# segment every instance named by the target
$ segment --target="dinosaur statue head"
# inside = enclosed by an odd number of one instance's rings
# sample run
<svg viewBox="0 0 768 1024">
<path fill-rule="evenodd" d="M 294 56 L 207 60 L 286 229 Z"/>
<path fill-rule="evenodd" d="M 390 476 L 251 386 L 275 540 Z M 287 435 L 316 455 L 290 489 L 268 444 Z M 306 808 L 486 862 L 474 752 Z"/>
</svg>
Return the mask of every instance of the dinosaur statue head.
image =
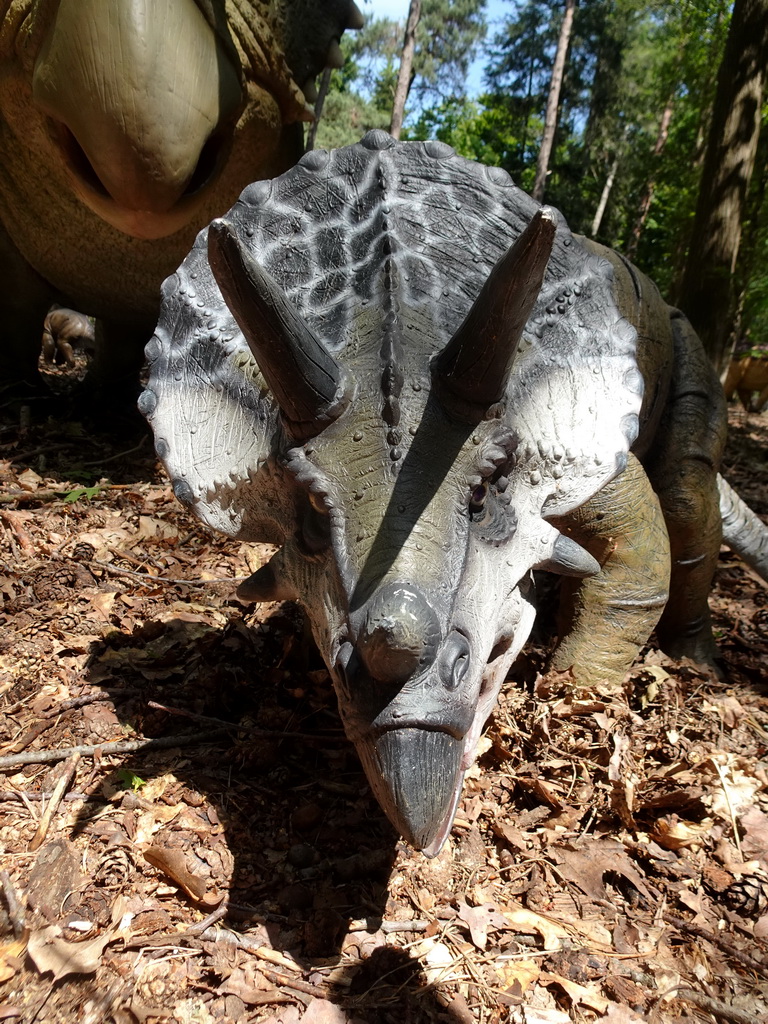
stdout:
<svg viewBox="0 0 768 1024">
<path fill-rule="evenodd" d="M 535 615 L 531 573 L 537 566 L 578 577 L 599 571 L 595 559 L 546 520 L 585 501 L 620 468 L 636 428 L 641 393 L 629 375 L 635 336 L 610 303 L 606 269 L 576 244 L 554 211 L 539 207 L 505 181 L 435 144 L 395 144 L 382 133 L 371 133 L 361 144 L 332 154 L 312 153 L 281 179 L 251 186 L 232 210 L 198 237 L 194 252 L 164 288 L 163 315 L 147 352 L 153 371 L 140 405 L 151 421 L 178 497 L 211 525 L 245 539 L 274 540 L 281 550 L 239 589 L 246 600 L 300 600 L 335 683 L 345 729 L 356 746 L 373 789 L 393 824 L 416 847 L 435 855 L 450 830 L 464 775 L 508 669 L 527 638 Z M 567 403 L 583 375 L 611 395 L 611 408 Z M 601 342 L 614 337 L 608 358 Z"/>
<path fill-rule="evenodd" d="M 346 732 L 355 744 L 378 799 L 395 826 L 417 848 L 436 853 L 450 830 L 463 778 L 510 661 L 529 634 L 532 607 L 527 578 L 530 568 L 544 565 L 582 574 L 600 568 L 587 552 L 543 522 L 517 524 L 525 509 L 511 507 L 507 479 L 516 459 L 517 437 L 503 421 L 503 402 L 516 347 L 539 292 L 555 235 L 555 215 L 544 207 L 494 269 L 458 331 L 439 353 L 420 345 L 409 359 L 407 335 L 427 328 L 403 309 L 399 318 L 387 309 L 394 282 L 383 281 L 379 311 L 357 319 L 357 335 L 377 338 L 376 347 L 359 346 L 352 366 L 334 358 L 270 277 L 247 252 L 226 220 L 215 221 L 208 230 L 209 262 L 221 290 L 279 406 L 286 434 L 296 443 L 285 451 L 284 466 L 296 497 L 298 526 L 272 561 L 241 588 L 241 597 L 261 599 L 289 594 L 311 608 L 316 639 L 334 678 Z M 381 337 L 385 337 L 388 358 L 380 366 Z M 397 273 L 391 261 L 383 276 Z"/>
<path fill-rule="evenodd" d="M 346 27 L 360 27 L 362 19 L 352 0 L 327 0 L 310 11 L 304 5 L 256 3 L 251 0 L 27 0 L 31 13 L 14 44 L 29 67 L 32 103 L 26 120 L 43 117 L 51 164 L 61 165 L 79 201 L 118 231 L 141 240 L 168 237 L 195 219 L 218 190 L 220 211 L 226 209 L 243 186 L 255 177 L 272 175 L 286 166 L 284 128 L 313 118 L 306 96 L 312 94 L 314 78 L 326 64 L 341 65 L 339 38 Z M 18 111 L 10 104 L 9 122 Z M 11 26 L 6 23 L 4 34 L 10 38 Z"/>
</svg>

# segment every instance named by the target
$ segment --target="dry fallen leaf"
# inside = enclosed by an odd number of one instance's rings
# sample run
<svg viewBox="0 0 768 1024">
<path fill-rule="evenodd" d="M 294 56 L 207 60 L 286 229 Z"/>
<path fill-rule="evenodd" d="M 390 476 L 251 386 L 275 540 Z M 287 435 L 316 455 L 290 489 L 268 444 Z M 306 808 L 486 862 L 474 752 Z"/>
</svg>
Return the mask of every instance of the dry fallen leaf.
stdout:
<svg viewBox="0 0 768 1024">
<path fill-rule="evenodd" d="M 194 900 L 207 906 L 216 906 L 220 902 L 220 898 L 211 901 L 205 899 L 208 880 L 189 871 L 186 864 L 186 859 L 182 850 L 157 846 L 151 846 L 143 849 L 143 856 L 149 863 L 161 871 L 177 884 Z"/>
<path fill-rule="evenodd" d="M 499 979 L 501 987 L 507 991 L 511 990 L 510 994 L 521 997 L 532 983 L 536 980 L 541 972 L 541 964 L 534 960 L 513 960 L 511 961 L 497 961 L 494 965 L 494 970 Z"/>
<path fill-rule="evenodd" d="M 458 905 L 458 917 L 468 925 L 472 942 L 480 950 L 486 950 L 489 930 L 507 929 L 511 926 L 493 903 L 486 903 L 477 907 L 471 907 L 461 900 Z"/>
<path fill-rule="evenodd" d="M 29 938 L 27 950 L 36 967 L 40 973 L 52 972 L 56 981 L 70 974 L 90 974 L 95 972 L 99 965 L 103 950 L 113 937 L 112 932 L 107 932 L 91 940 L 73 943 L 60 938 L 61 929 L 54 924 L 41 929 L 32 931 Z"/>
<path fill-rule="evenodd" d="M 541 916 L 520 906 L 518 907 L 511 906 L 502 911 L 503 916 L 517 929 L 521 931 L 528 931 L 532 929 L 541 935 L 544 943 L 544 950 L 553 951 L 561 948 L 563 939 L 571 934 L 567 928 L 553 920 Z"/>
<path fill-rule="evenodd" d="M 648 833 L 653 840 L 666 849 L 677 850 L 697 844 L 712 830 L 712 819 L 705 819 L 700 823 L 678 821 L 671 817 L 657 819 L 653 830 Z"/>
<path fill-rule="evenodd" d="M 609 873 L 621 875 L 635 887 L 642 896 L 651 902 L 653 898 L 643 879 L 622 844 L 613 840 L 594 840 L 585 842 L 576 848 L 558 847 L 553 849 L 552 854 L 559 871 L 566 879 L 578 887 L 587 895 L 597 899 L 604 899 L 608 897 L 603 880 L 604 876 Z"/>
<path fill-rule="evenodd" d="M 301 1018 L 301 1024 L 347 1024 L 348 1018 L 346 1013 L 337 1005 L 327 1000 L 319 998 L 313 998 Z"/>
<path fill-rule="evenodd" d="M 138 530 L 135 536 L 136 541 L 148 539 L 166 539 L 177 538 L 179 534 L 178 528 L 162 519 L 146 516 L 139 516 L 139 525 Z"/>
<path fill-rule="evenodd" d="M 440 984 L 458 977 L 460 973 L 457 968 L 453 955 L 447 946 L 430 937 L 422 940 L 412 947 L 412 955 L 416 956 L 422 963 L 426 979 L 428 984 Z"/>
<path fill-rule="evenodd" d="M 23 963 L 22 959 L 27 946 L 27 938 L 26 937 L 7 943 L 0 947 L 0 983 L 7 981 L 14 976 L 21 967 Z"/>
<path fill-rule="evenodd" d="M 90 531 L 86 531 L 76 535 L 77 544 L 87 544 L 94 548 L 94 558 L 99 561 L 112 561 L 115 553 L 129 545 L 132 535 L 128 530 L 116 527 L 108 527 Z"/>
<path fill-rule="evenodd" d="M 17 475 L 17 482 L 24 490 L 32 492 L 38 489 L 43 482 L 43 478 L 31 469 L 29 468 Z"/>
<path fill-rule="evenodd" d="M 554 973 L 542 972 L 540 976 L 541 983 L 545 985 L 555 984 L 564 991 L 575 1007 L 583 1006 L 601 1013 L 605 1012 L 610 1005 L 609 1001 L 598 992 L 596 984 L 584 985 L 579 984 Z"/>
</svg>

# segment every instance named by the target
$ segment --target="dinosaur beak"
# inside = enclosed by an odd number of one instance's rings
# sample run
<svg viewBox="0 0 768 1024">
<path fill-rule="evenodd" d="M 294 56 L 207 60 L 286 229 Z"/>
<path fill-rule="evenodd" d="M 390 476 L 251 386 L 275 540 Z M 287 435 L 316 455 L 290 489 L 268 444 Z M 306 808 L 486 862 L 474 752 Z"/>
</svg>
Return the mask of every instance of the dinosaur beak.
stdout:
<svg viewBox="0 0 768 1024">
<path fill-rule="evenodd" d="M 118 230 L 141 237 L 159 237 L 179 229 L 189 218 L 189 199 L 211 181 L 222 160 L 222 125 L 232 124 L 242 104 L 242 91 L 236 68 L 194 0 L 132 0 L 128 3 L 108 4 L 100 0 L 62 0 L 43 41 L 33 73 L 33 97 L 38 108 L 50 117 L 78 196 Z"/>
<path fill-rule="evenodd" d="M 431 857 L 440 851 L 450 831 L 462 788 L 464 742 L 447 733 L 415 727 L 407 727 L 387 731 L 375 737 L 358 739 L 356 747 L 373 792 L 390 821 L 410 845 Z"/>
<path fill-rule="evenodd" d="M 371 788 L 391 823 L 413 847 L 432 857 L 438 853 L 450 831 L 462 786 L 468 741 L 478 703 L 481 680 L 472 668 L 470 642 L 455 629 L 441 639 L 438 619 L 416 587 L 395 583 L 382 586 L 369 604 L 364 625 L 358 632 L 356 649 L 348 642 L 341 645 L 335 667 L 339 707 L 347 734 L 355 744 Z"/>
</svg>

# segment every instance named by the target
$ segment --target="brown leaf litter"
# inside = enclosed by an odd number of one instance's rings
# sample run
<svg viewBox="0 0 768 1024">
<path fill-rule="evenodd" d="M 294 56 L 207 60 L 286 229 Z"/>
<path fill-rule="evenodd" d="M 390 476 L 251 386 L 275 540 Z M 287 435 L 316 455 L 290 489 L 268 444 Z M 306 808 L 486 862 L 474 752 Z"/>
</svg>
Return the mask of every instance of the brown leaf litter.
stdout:
<svg viewBox="0 0 768 1024">
<path fill-rule="evenodd" d="M 53 423 L 0 433 L 0 769 L 0 1020 L 34 1022 L 357 1024 L 437 1022 L 541 1024 L 768 1020 L 768 672 L 768 588 L 724 549 L 712 603 L 725 678 L 667 660 L 650 642 L 620 693 L 576 688 L 568 673 L 542 673 L 548 637 L 541 631 L 520 660 L 481 743 L 479 763 L 469 771 L 453 834 L 443 852 L 431 862 L 401 843 L 379 811 L 338 721 L 332 688 L 292 606 L 243 607 L 234 597 L 236 582 L 256 569 L 267 551 L 210 536 L 176 504 L 141 435 L 112 444 L 72 423 Z M 733 415 L 727 475 L 759 513 L 768 514 L 768 416 Z"/>
</svg>

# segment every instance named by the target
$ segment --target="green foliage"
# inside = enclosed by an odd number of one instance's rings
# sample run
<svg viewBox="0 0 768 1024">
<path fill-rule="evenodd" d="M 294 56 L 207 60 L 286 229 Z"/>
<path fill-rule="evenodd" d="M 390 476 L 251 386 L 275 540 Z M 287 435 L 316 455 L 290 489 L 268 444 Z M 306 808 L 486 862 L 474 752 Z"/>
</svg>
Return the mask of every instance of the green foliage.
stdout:
<svg viewBox="0 0 768 1024">
<path fill-rule="evenodd" d="M 486 26 L 484 11 L 486 0 L 422 0 L 422 14 L 416 35 L 416 49 L 414 61 L 415 78 L 411 89 L 420 103 L 428 96 L 444 98 L 463 94 L 468 70 L 478 45 L 485 38 Z"/>
<path fill-rule="evenodd" d="M 596 238 L 622 252 L 632 248 L 634 261 L 656 280 L 664 294 L 674 302 L 686 254 L 695 208 L 717 77 L 729 25 L 732 0 L 579 0 L 573 26 L 545 200 L 562 209 L 574 231 L 590 234 L 595 214 L 612 171 L 612 183 Z M 460 155 L 506 169 L 524 190 L 532 187 L 564 0 L 508 0 L 505 21 L 484 44 L 484 8 L 481 0 L 424 0 L 404 139 L 438 138 L 452 145 Z M 342 42 L 351 62 L 338 77 L 328 101 L 328 122 L 319 135 L 324 146 L 353 141 L 369 127 L 387 127 L 404 26 L 381 18 Z M 768 205 L 762 200 L 767 188 L 768 144 L 764 142 L 754 175 L 763 192 L 752 196 L 742 246 L 743 329 L 754 346 L 768 337 Z M 473 98 L 466 95 L 466 73 L 471 56 L 483 43 L 486 68 L 484 93 Z M 665 111 L 672 112 L 665 136 L 659 136 Z"/>
<path fill-rule="evenodd" d="M 370 21 L 361 32 L 344 34 L 341 44 L 346 60 L 343 68 L 332 72 L 329 91 L 326 97 L 316 139 L 317 148 L 335 148 L 355 143 L 368 131 L 376 128 L 385 129 L 389 128 L 396 75 L 395 58 L 399 37 L 399 26 L 389 18 Z"/>
<path fill-rule="evenodd" d="M 136 792 L 146 785 L 146 780 L 144 780 L 135 773 L 129 769 L 121 768 L 116 771 L 116 788 L 124 790 L 128 790 Z"/>
<path fill-rule="evenodd" d="M 63 499 L 63 503 L 74 503 L 81 500 L 90 501 L 101 493 L 101 486 L 97 485 L 89 487 L 77 487 L 66 493 Z"/>
</svg>

